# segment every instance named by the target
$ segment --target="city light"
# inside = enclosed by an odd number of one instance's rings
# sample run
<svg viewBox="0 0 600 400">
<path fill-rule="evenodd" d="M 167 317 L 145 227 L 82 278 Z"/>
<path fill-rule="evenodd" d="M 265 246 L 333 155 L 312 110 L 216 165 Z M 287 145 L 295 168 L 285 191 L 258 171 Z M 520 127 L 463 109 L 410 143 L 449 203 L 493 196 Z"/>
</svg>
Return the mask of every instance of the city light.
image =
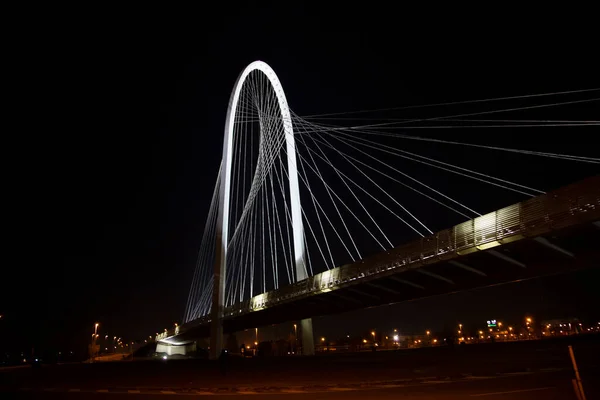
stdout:
<svg viewBox="0 0 600 400">
<path fill-rule="evenodd" d="M 393 340 L 396 342 L 398 342 L 399 338 L 399 334 L 398 336 L 397 334 L 393 336 Z"/>
<path fill-rule="evenodd" d="M 325 338 L 323 337 L 321 337 L 321 342 L 324 342 L 325 340 Z"/>
</svg>

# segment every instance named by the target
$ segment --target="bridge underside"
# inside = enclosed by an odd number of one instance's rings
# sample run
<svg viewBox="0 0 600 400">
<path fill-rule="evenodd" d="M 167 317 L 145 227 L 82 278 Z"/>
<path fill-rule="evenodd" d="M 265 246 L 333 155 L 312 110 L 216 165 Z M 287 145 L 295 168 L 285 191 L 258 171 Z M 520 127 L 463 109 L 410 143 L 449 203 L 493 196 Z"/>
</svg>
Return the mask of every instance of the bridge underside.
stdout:
<svg viewBox="0 0 600 400">
<path fill-rule="evenodd" d="M 227 318 L 224 322 L 224 332 L 230 332 L 316 316 L 341 313 L 357 309 L 395 303 L 528 279 L 600 266 L 600 222 L 592 221 L 529 239 L 523 239 L 486 250 L 470 253 L 451 260 L 439 262 L 402 271 L 392 271 L 388 274 L 377 274 L 370 279 L 366 277 L 349 286 L 338 287 L 330 291 L 317 293 L 248 313 Z M 177 336 L 177 342 L 209 336 L 209 323 L 194 326 L 190 323 L 184 333 Z"/>
</svg>

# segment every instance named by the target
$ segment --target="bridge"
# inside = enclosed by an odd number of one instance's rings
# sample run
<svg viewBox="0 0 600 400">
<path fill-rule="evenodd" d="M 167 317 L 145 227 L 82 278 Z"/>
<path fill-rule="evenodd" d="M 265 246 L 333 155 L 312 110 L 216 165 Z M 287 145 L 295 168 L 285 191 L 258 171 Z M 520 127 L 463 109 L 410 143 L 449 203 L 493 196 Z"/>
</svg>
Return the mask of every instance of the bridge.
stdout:
<svg viewBox="0 0 600 400">
<path fill-rule="evenodd" d="M 267 63 L 253 62 L 239 76 L 231 96 L 226 119 L 222 162 L 218 176 L 182 324 L 157 336 L 158 345 L 168 352 L 185 352 L 186 346 L 201 337 L 210 337 L 211 358 L 221 352 L 223 334 L 276 323 L 299 320 L 303 354 L 313 354 L 312 317 L 465 290 L 551 274 L 598 266 L 600 235 L 600 175 L 591 177 L 547 193 L 518 183 L 408 151 L 386 142 L 389 138 L 460 146 L 591 165 L 600 163 L 596 158 L 449 141 L 391 133 L 384 128 L 407 128 L 405 120 L 342 126 L 315 123 L 290 111 L 280 81 Z M 452 196 L 444 193 L 391 161 L 398 158 L 445 171 L 451 175 L 526 196 L 524 200 L 483 215 Z M 465 221 L 435 232 L 416 214 L 425 214 L 422 210 L 410 212 L 404 201 L 406 191 Z M 400 226 L 418 238 L 393 246 Z M 409 120 L 417 124 L 456 116 Z"/>
</svg>

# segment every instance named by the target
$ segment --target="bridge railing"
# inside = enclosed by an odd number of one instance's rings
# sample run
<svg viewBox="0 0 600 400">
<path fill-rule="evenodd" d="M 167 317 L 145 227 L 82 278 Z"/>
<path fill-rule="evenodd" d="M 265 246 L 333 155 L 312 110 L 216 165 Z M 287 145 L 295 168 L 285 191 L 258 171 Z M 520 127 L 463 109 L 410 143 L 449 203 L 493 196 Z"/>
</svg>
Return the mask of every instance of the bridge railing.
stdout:
<svg viewBox="0 0 600 400">
<path fill-rule="evenodd" d="M 534 237 L 579 223 L 600 219 L 600 175 L 586 180 L 531 199 L 526 200 L 459 224 L 451 228 L 364 259 L 358 262 L 334 268 L 288 286 L 256 296 L 239 304 L 226 308 L 225 315 L 231 316 L 259 310 L 273 305 L 291 301 L 297 297 L 326 292 L 340 285 L 350 285 L 366 279 L 372 279 L 383 273 L 393 273 L 441 261 L 529 237 Z"/>
</svg>

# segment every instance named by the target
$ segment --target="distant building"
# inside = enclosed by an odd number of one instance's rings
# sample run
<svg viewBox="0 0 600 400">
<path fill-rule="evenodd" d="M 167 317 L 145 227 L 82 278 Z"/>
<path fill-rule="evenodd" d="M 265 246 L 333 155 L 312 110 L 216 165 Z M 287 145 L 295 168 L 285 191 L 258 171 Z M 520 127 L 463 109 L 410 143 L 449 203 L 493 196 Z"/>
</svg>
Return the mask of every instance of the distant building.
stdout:
<svg viewBox="0 0 600 400">
<path fill-rule="evenodd" d="M 557 336 L 575 334 L 582 332 L 582 324 L 578 318 L 565 318 L 561 319 L 546 320 L 541 322 L 541 330 L 543 336 Z"/>
</svg>

